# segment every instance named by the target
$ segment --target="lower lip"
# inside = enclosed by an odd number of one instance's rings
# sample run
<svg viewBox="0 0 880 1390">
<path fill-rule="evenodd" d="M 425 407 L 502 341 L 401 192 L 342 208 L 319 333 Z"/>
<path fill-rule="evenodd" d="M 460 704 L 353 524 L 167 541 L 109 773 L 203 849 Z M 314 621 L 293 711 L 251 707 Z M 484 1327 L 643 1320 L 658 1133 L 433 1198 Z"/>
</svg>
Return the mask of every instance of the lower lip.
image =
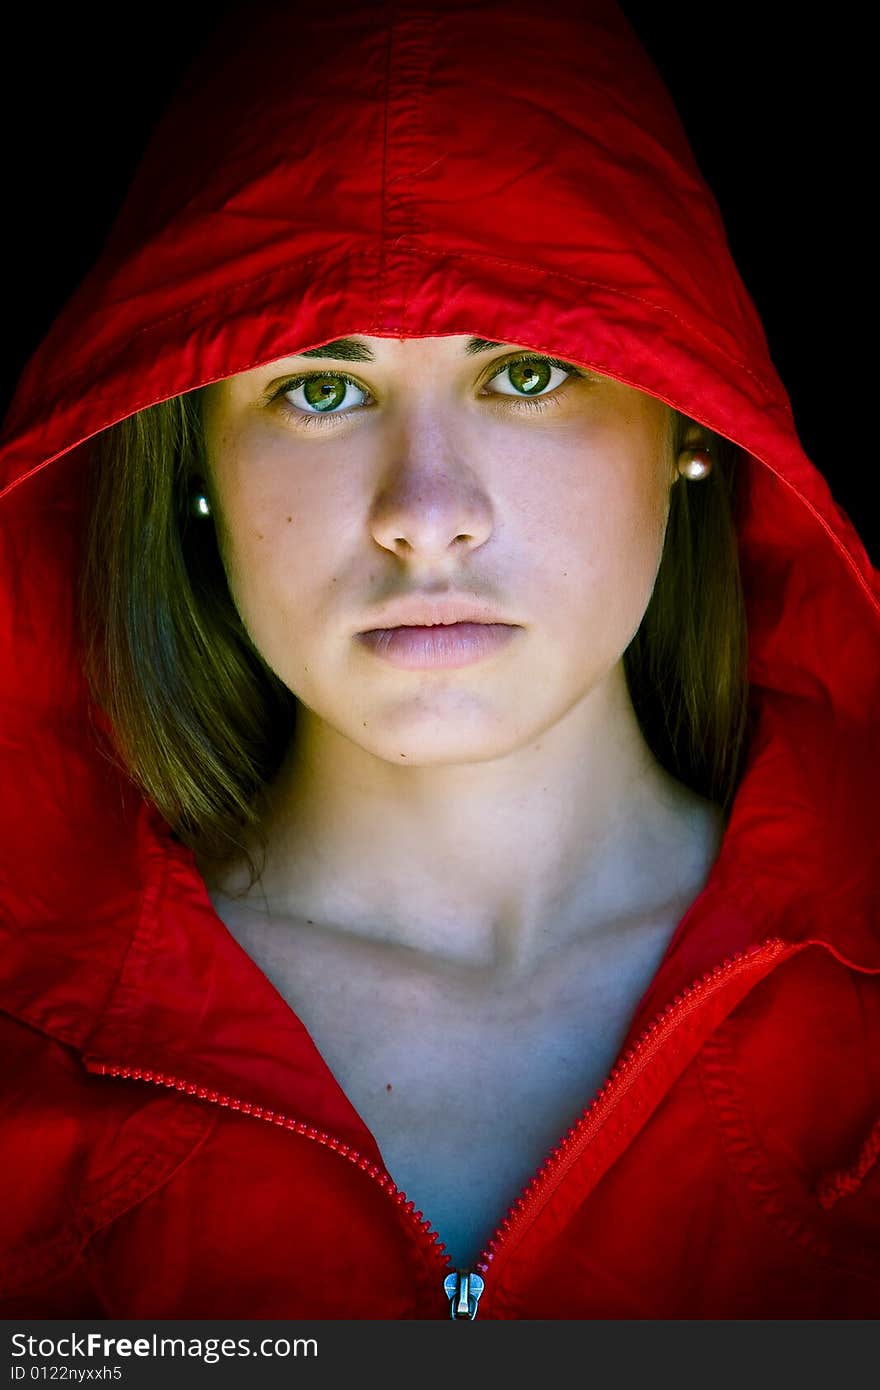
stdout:
<svg viewBox="0 0 880 1390">
<path fill-rule="evenodd" d="M 429 626 L 407 626 L 369 631 L 359 634 L 359 640 L 375 654 L 396 667 L 407 669 L 447 668 L 465 666 L 486 658 L 502 649 L 520 628 L 511 625 L 461 622 L 454 624 Z"/>
</svg>

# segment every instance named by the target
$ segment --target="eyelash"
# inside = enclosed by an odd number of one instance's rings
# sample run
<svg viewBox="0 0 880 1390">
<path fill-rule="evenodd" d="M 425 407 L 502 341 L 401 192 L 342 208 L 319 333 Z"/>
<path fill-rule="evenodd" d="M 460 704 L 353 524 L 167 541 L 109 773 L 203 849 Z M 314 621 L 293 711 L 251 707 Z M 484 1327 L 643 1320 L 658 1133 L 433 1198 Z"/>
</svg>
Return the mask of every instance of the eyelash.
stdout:
<svg viewBox="0 0 880 1390">
<path fill-rule="evenodd" d="M 534 353 L 524 353 L 502 363 L 487 379 L 487 384 L 508 369 L 520 363 L 534 361 L 563 370 L 576 377 L 587 378 L 586 373 L 569 363 L 553 358 Z M 282 404 L 283 413 L 289 418 L 296 418 L 297 426 L 302 425 L 306 428 L 321 428 L 354 412 L 352 408 L 339 412 L 307 412 Z M 343 373 L 331 372 L 313 372 L 300 375 L 283 383 L 270 397 L 270 404 L 310 380 L 324 376 L 332 376 L 370 395 L 369 391 L 352 378 Z M 505 398 L 527 409 L 542 411 L 560 404 L 559 395 L 563 382 L 546 396 L 533 398 L 511 397 Z"/>
</svg>

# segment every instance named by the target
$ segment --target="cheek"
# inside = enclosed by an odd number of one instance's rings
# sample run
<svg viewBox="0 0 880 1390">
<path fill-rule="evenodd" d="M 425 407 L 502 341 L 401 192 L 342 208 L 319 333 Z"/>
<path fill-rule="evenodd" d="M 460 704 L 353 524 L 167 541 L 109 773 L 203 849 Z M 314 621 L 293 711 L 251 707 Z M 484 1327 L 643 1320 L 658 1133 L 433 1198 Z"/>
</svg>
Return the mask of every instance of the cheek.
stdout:
<svg viewBox="0 0 880 1390">
<path fill-rule="evenodd" d="M 558 613 L 560 619 L 584 623 L 592 633 L 604 633 L 615 657 L 626 647 L 640 625 L 652 593 L 663 552 L 669 498 L 657 460 L 653 456 L 641 467 L 619 461 L 597 460 L 551 499 L 544 495 L 544 553 L 540 561 L 547 598 L 546 611 Z"/>
<path fill-rule="evenodd" d="M 320 625 L 328 591 L 332 596 L 347 544 L 342 519 L 354 516 L 354 504 L 346 491 L 346 478 L 351 479 L 351 470 L 295 466 L 288 447 L 259 446 L 243 437 L 224 455 L 222 477 L 216 479 L 222 502 L 216 533 L 231 595 L 249 635 L 271 666 L 279 650 L 290 652 L 298 636 Z"/>
</svg>

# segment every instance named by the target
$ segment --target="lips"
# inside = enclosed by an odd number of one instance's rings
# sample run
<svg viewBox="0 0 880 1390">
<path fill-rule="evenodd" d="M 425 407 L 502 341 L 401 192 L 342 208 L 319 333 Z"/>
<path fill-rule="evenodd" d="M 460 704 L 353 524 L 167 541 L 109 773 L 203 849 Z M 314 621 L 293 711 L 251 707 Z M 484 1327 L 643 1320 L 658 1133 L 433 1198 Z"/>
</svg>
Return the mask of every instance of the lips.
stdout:
<svg viewBox="0 0 880 1390">
<path fill-rule="evenodd" d="M 365 631 L 387 630 L 402 626 L 416 627 L 449 626 L 465 623 L 492 625 L 515 625 L 506 613 L 497 610 L 484 601 L 463 595 L 422 591 L 410 593 L 382 606 L 370 615 L 371 619 Z"/>
<path fill-rule="evenodd" d="M 402 624 L 386 628 L 374 629 L 358 634 L 358 641 L 375 656 L 401 669 L 455 668 L 484 660 L 502 651 L 522 629 L 516 625 L 476 621 L 411 625 Z"/>
</svg>

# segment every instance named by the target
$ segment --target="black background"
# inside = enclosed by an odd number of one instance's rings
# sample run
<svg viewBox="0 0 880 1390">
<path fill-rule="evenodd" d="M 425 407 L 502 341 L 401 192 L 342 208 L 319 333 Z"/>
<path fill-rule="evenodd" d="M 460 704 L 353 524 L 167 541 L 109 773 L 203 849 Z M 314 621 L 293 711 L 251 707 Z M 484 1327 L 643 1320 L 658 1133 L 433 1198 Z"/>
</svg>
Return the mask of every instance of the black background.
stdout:
<svg viewBox="0 0 880 1390">
<path fill-rule="evenodd" d="M 880 540 L 873 501 L 876 451 L 869 412 L 875 397 L 872 354 L 866 350 L 873 318 L 875 221 L 866 214 L 874 190 L 876 163 L 867 112 L 877 86 L 865 18 L 853 3 L 814 8 L 754 1 L 729 5 L 623 0 L 621 7 L 640 35 L 672 94 L 701 170 L 719 202 L 734 259 L 762 317 L 774 363 L 791 396 L 797 427 L 806 452 L 827 478 L 838 503 L 852 518 L 875 562 L 880 562 Z M 73 288 L 96 259 L 147 140 L 184 67 L 227 4 L 43 8 L 35 6 L 5 23 L 2 91 L 5 302 L 4 364 L 0 410 L 5 410 L 20 371 Z M 552 0 L 535 1 L 536 24 Z"/>
</svg>

